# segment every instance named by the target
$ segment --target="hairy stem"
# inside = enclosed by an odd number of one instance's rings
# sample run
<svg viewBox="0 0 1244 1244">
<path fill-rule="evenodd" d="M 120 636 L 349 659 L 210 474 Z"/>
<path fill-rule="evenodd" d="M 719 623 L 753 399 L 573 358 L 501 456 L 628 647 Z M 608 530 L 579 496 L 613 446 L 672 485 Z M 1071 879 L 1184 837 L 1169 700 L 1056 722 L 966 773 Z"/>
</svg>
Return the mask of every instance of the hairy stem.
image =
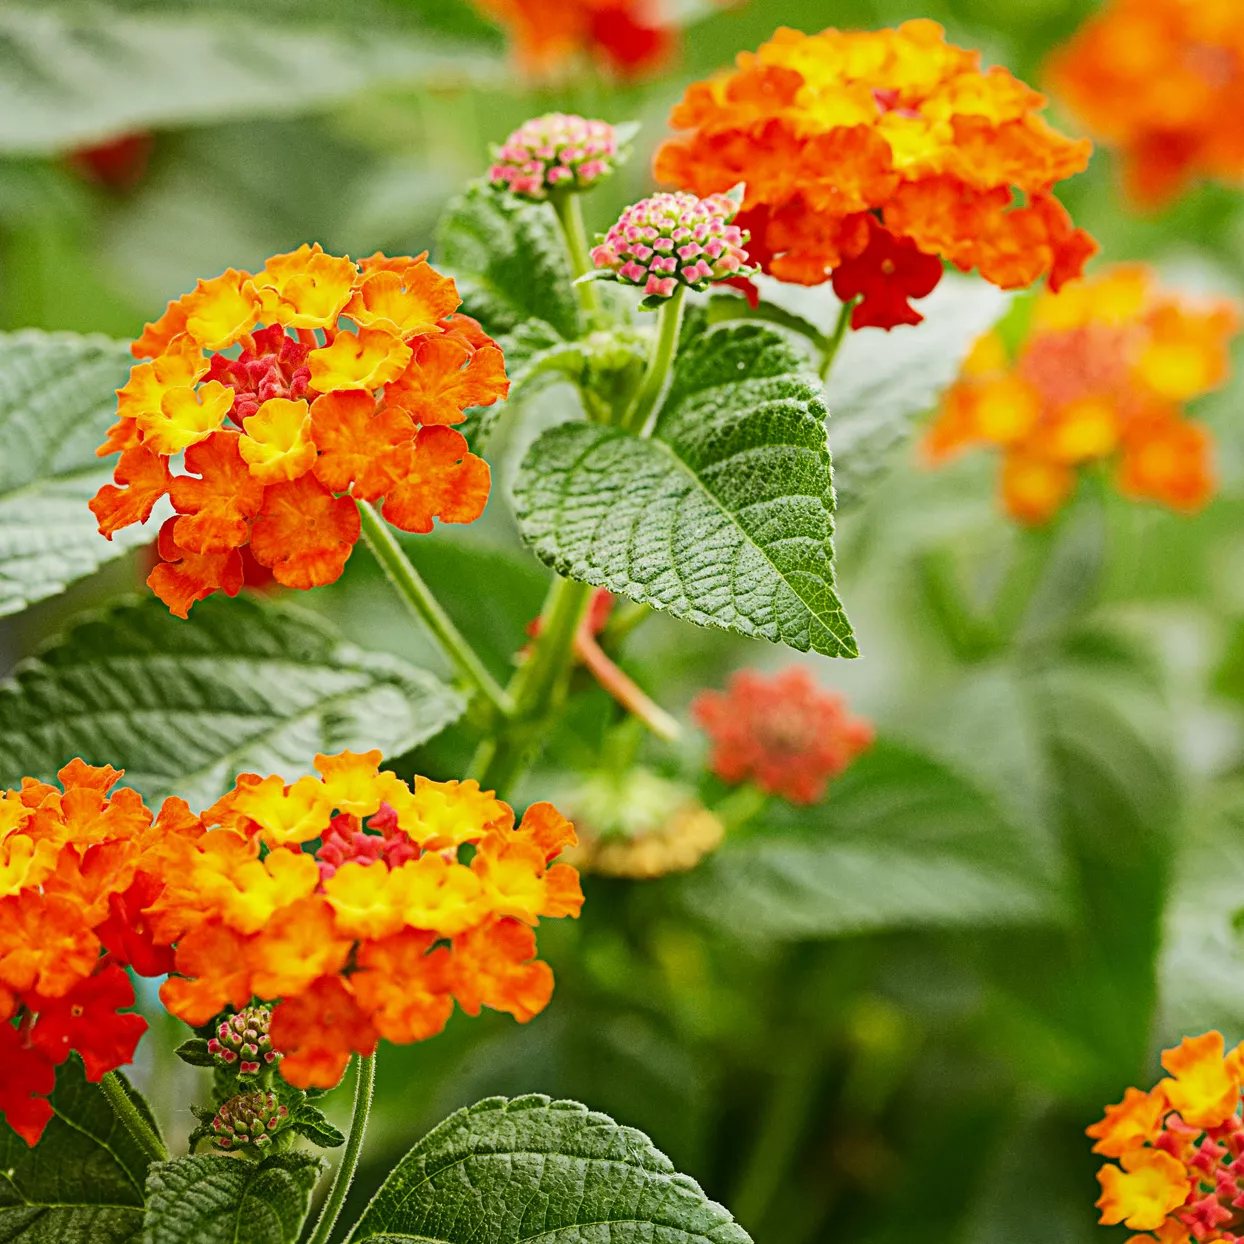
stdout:
<svg viewBox="0 0 1244 1244">
<path fill-rule="evenodd" d="M 457 628 L 405 554 L 389 526 L 368 502 L 358 502 L 364 538 L 391 583 L 410 609 L 426 626 L 457 670 L 499 715 L 508 716 L 512 709 L 510 697 L 494 678 Z"/>
<path fill-rule="evenodd" d="M 830 372 L 849 327 L 852 312 L 859 299 L 852 299 L 842 304 L 833 332 L 824 348 L 819 374 L 822 382 L 827 381 Z"/>
<path fill-rule="evenodd" d="M 326 1200 L 308 1244 L 327 1244 L 340 1213 L 359 1162 L 373 1095 L 375 1076 L 375 1054 L 357 1058 L 355 1092 L 349 1132 L 344 1152 Z"/>
<path fill-rule="evenodd" d="M 110 1071 L 103 1076 L 100 1087 L 112 1108 L 134 1140 L 152 1161 L 167 1161 L 169 1154 L 163 1142 L 140 1112 L 115 1071 Z"/>
<path fill-rule="evenodd" d="M 570 191 L 552 193 L 550 198 L 562 229 L 571 263 L 573 274 L 576 279 L 592 272 L 594 268 L 590 258 L 587 236 L 578 194 Z M 581 308 L 591 327 L 601 315 L 601 305 L 599 292 L 594 282 L 586 281 L 574 286 Z"/>
<path fill-rule="evenodd" d="M 642 435 L 652 415 L 658 408 L 665 391 L 677 349 L 684 302 L 685 286 L 680 284 L 671 297 L 663 304 L 658 313 L 658 329 L 643 381 L 631 407 L 620 423 L 623 428 L 637 435 Z"/>
</svg>

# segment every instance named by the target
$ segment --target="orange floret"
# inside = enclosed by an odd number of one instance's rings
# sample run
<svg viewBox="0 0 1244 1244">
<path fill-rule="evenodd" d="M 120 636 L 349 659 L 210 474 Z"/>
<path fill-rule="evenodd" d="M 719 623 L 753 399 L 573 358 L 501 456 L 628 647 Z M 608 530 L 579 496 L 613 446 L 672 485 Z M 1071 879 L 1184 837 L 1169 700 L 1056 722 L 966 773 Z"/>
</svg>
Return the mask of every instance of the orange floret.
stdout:
<svg viewBox="0 0 1244 1244">
<path fill-rule="evenodd" d="M 254 414 L 244 420 L 244 433 L 239 443 L 239 448 L 252 476 L 263 485 L 294 480 L 306 474 L 316 463 L 317 449 L 311 435 L 310 407 L 305 399 L 292 400 L 274 397 L 263 403 Z"/>
<path fill-rule="evenodd" d="M 313 476 L 306 475 L 297 480 L 270 486 L 266 489 L 263 508 L 252 525 L 251 548 L 257 561 L 272 570 L 277 581 L 287 586 L 304 589 L 336 582 L 362 530 L 356 504 L 349 497 L 336 497 Z"/>
<path fill-rule="evenodd" d="M 175 537 L 176 518 L 169 518 L 162 527 L 156 544 L 161 560 L 148 576 L 147 583 L 176 616 L 186 618 L 193 603 L 221 589 L 229 596 L 236 596 L 243 584 L 244 574 L 241 558 L 236 549 L 223 553 L 197 554 L 178 546 Z"/>
<path fill-rule="evenodd" d="M 446 523 L 471 523 L 481 515 L 487 503 L 491 485 L 490 467 L 485 460 L 469 452 L 465 438 L 450 427 L 421 427 L 414 441 L 414 453 L 407 473 L 386 494 L 382 515 L 395 526 L 405 531 L 426 533 L 432 531 L 434 518 Z"/>
<path fill-rule="evenodd" d="M 204 348 L 213 351 L 223 350 L 236 343 L 259 323 L 261 307 L 259 295 L 249 274 L 230 268 L 217 278 L 198 281 L 195 289 L 180 300 L 186 316 L 186 332 Z"/>
<path fill-rule="evenodd" d="M 1146 1148 L 1131 1148 L 1120 1159 L 1122 1170 L 1112 1165 L 1103 1166 L 1098 1175 L 1103 1193 L 1096 1203 L 1102 1212 L 1099 1221 L 1107 1225 L 1123 1222 L 1134 1230 L 1152 1230 L 1161 1226 L 1170 1212 L 1184 1204 L 1192 1187 L 1187 1171 L 1181 1162 L 1162 1151 Z"/>
<path fill-rule="evenodd" d="M 167 460 L 140 444 L 124 451 L 114 471 L 114 480 L 123 487 L 103 484 L 89 505 L 98 522 L 100 531 L 108 540 L 118 530 L 136 523 L 146 522 L 158 501 L 168 492 L 172 479 Z"/>
<path fill-rule="evenodd" d="M 284 1055 L 279 1068 L 284 1079 L 299 1088 L 333 1088 L 339 1081 L 353 1052 L 368 1056 L 374 1051 L 377 1035 L 366 1012 L 360 1007 L 347 981 L 336 975 L 322 977 L 296 997 L 283 999 L 273 1012 L 270 1033 L 274 1048 Z"/>
<path fill-rule="evenodd" d="M 355 265 L 347 258 L 339 258 L 325 253 L 317 242 L 312 247 L 304 243 L 296 251 L 272 257 L 254 279 L 262 304 L 262 318 L 293 328 L 317 329 L 334 327 L 351 295 L 351 291 L 358 274 Z"/>
<path fill-rule="evenodd" d="M 396 379 L 407 365 L 412 355 L 411 349 L 400 337 L 381 328 L 360 328 L 357 334 L 349 331 L 339 333 L 330 345 L 312 351 L 309 357 L 310 387 L 320 394 L 343 390 L 375 390 Z"/>
<path fill-rule="evenodd" d="M 451 335 L 428 337 L 419 344 L 412 361 L 386 393 L 388 401 L 407 410 L 416 422 L 426 425 L 454 424 L 463 421 L 467 407 L 490 406 L 509 393 L 502 351 L 490 344 L 472 351 Z"/>
<path fill-rule="evenodd" d="M 1148 1093 L 1128 1087 L 1121 1102 L 1107 1107 L 1104 1119 L 1086 1129 L 1086 1134 L 1097 1141 L 1092 1152 L 1118 1158 L 1129 1149 L 1145 1143 L 1152 1143 L 1160 1133 L 1163 1116 L 1171 1108 L 1160 1086 Z"/>
<path fill-rule="evenodd" d="M 530 927 L 514 919 L 500 919 L 453 938 L 450 970 L 454 996 L 467 1015 L 477 1015 L 483 1006 L 508 1013 L 521 1023 L 527 1022 L 547 1006 L 553 987 L 552 971 L 544 962 L 534 959 L 536 951 L 535 934 Z"/>
<path fill-rule="evenodd" d="M 439 321 L 454 312 L 461 302 L 453 279 L 441 276 L 425 262 L 419 262 L 402 271 L 380 271 L 367 276 L 358 286 L 346 309 L 346 315 L 362 327 L 378 327 L 404 339 L 417 335 L 440 332 Z"/>
<path fill-rule="evenodd" d="M 350 492 L 360 500 L 375 501 L 409 470 L 415 430 L 410 414 L 400 409 L 376 410 L 374 398 L 367 392 L 344 391 L 327 394 L 316 399 L 311 408 L 313 437 L 320 452 L 314 467 L 316 477 L 333 492 Z"/>
<path fill-rule="evenodd" d="M 240 435 L 233 431 L 221 430 L 186 451 L 185 468 L 194 474 L 174 477 L 170 490 L 173 505 L 180 515 L 172 529 L 173 540 L 179 548 L 195 554 L 221 554 L 240 547 L 249 540 L 249 521 L 259 512 L 263 499 L 263 486 L 248 470 L 239 450 Z"/>
<path fill-rule="evenodd" d="M 363 942 L 358 951 L 358 971 L 350 979 L 359 1004 L 369 1015 L 379 1035 L 392 1042 L 404 1044 L 427 1039 L 442 1031 L 453 1009 L 449 950 L 443 947 L 431 948 L 435 939 L 433 934 L 407 930 L 382 940 Z"/>
</svg>

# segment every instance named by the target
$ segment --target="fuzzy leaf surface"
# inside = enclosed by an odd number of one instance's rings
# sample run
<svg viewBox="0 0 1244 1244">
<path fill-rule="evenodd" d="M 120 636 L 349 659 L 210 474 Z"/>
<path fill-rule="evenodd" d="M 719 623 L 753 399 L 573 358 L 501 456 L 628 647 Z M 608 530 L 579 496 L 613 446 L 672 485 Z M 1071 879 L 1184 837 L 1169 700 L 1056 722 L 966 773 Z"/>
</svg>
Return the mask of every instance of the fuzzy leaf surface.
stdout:
<svg viewBox="0 0 1244 1244">
<path fill-rule="evenodd" d="M 142 1225 L 144 1181 L 149 1163 L 96 1084 L 87 1083 L 80 1059 L 73 1057 L 60 1068 L 51 1101 L 55 1112 L 39 1144 L 33 1150 L 4 1123 L 0 1121 L 0 1168 L 5 1176 L 0 1182 L 0 1239 L 7 1244 L 133 1244 Z M 152 1122 L 145 1103 L 130 1089 L 144 1115 Z"/>
<path fill-rule="evenodd" d="M 94 453 L 115 417 L 117 387 L 125 383 L 131 359 L 126 344 L 102 337 L 25 330 L 0 335 L 0 616 L 19 612 L 38 600 L 57 594 L 69 584 L 155 536 L 155 522 L 118 531 L 111 542 L 98 533 L 96 521 L 87 504 L 100 485 L 110 479 L 114 460 L 99 460 Z"/>
<path fill-rule="evenodd" d="M 194 807 L 205 806 L 230 786 L 238 772 L 282 773 L 290 780 L 309 769 L 314 753 L 377 748 L 393 756 L 427 739 L 457 719 L 465 707 L 461 696 L 434 676 L 390 655 L 366 652 L 342 641 L 328 624 L 297 610 L 243 599 L 200 602 L 187 622 L 173 617 L 153 598 L 82 618 L 39 656 L 23 663 L 0 689 L 0 785 L 16 785 L 24 773 L 49 778 L 72 756 L 126 768 L 128 782 L 150 797 L 176 792 Z"/>
<path fill-rule="evenodd" d="M 654 436 L 643 440 L 614 427 L 569 422 L 544 431 L 526 454 L 514 491 L 522 534 L 540 558 L 566 576 L 600 586 L 693 621 L 833 656 L 857 656 L 856 642 L 835 588 L 832 555 L 834 492 L 824 424 L 823 392 L 802 351 L 786 335 L 763 324 L 726 324 L 694 337 L 682 354 Z"/>
<path fill-rule="evenodd" d="M 352 1244 L 459 1244 L 487 1240 L 491 1244 L 515 1244 L 537 1240 L 606 1240 L 613 1244 L 750 1244 L 750 1238 L 723 1207 L 709 1200 L 695 1181 L 678 1173 L 647 1137 L 577 1103 L 533 1095 L 511 1099 L 492 1097 L 453 1114 L 415 1146 L 389 1175 L 349 1237 Z"/>
<path fill-rule="evenodd" d="M 151 1166 L 147 1179 L 148 1202 L 140 1244 L 292 1244 L 297 1240 L 309 1209 L 312 1192 L 327 1163 L 321 1158 L 301 1151 L 271 1155 L 258 1162 L 211 1154 L 181 1157 Z"/>
</svg>

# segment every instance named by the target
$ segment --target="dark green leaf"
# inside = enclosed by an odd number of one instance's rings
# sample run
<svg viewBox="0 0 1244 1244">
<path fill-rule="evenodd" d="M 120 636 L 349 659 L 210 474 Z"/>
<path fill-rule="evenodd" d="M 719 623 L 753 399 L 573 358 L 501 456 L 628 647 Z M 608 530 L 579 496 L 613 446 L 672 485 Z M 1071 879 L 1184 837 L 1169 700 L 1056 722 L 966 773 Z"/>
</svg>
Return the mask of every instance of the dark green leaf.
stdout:
<svg viewBox="0 0 1244 1244">
<path fill-rule="evenodd" d="M 58 1070 L 56 1087 L 51 1099 L 55 1113 L 37 1147 L 32 1149 L 5 1124 L 0 1123 L 0 1170 L 6 1175 L 0 1182 L 0 1239 L 10 1244 L 122 1244 L 133 1240 L 142 1224 L 143 1188 L 148 1162 L 97 1086 L 87 1082 L 80 1061 L 74 1056 Z M 131 1091 L 150 1121 L 145 1104 Z"/>
<path fill-rule="evenodd" d="M 124 344 L 101 337 L 25 330 L 0 336 L 0 615 L 18 612 L 34 602 L 54 594 L 132 548 L 154 538 L 154 526 L 126 528 L 110 541 L 98 534 L 96 519 L 86 505 L 100 485 L 111 478 L 112 463 L 99 460 L 94 453 L 115 417 L 117 387 L 124 384 L 132 361 Z"/>
<path fill-rule="evenodd" d="M 317 1146 L 324 1148 L 334 1148 L 344 1144 L 346 1138 L 342 1132 L 334 1126 L 318 1108 L 305 1103 L 294 1112 L 293 1130 Z"/>
<path fill-rule="evenodd" d="M 152 1165 L 147 1180 L 148 1205 L 143 1222 L 142 1244 L 290 1244 L 297 1239 L 309 1209 L 312 1192 L 327 1163 L 317 1155 L 291 1152 L 269 1156 L 258 1162 L 220 1155 L 187 1156 Z"/>
<path fill-rule="evenodd" d="M 204 1038 L 189 1038 L 178 1046 L 174 1052 L 183 1061 L 190 1065 L 200 1067 L 215 1067 L 216 1063 L 208 1048 L 208 1043 Z"/>
<path fill-rule="evenodd" d="M 522 532 L 539 557 L 564 575 L 601 586 L 696 622 L 835 656 L 856 656 L 855 639 L 835 590 L 832 562 L 833 494 L 821 386 L 807 370 L 807 357 L 779 332 L 760 324 L 721 326 L 693 339 L 682 355 L 653 439 L 639 439 L 613 427 L 566 423 L 543 432 L 525 456 L 514 491 Z"/>
<path fill-rule="evenodd" d="M 533 317 L 544 320 L 566 339 L 579 334 L 578 306 L 570 284 L 571 273 L 560 228 L 552 208 L 546 204 L 531 204 L 478 184 L 450 202 L 437 230 L 437 264 L 455 277 L 464 304 L 462 310 L 478 318 L 493 336 L 512 331 Z"/>
<path fill-rule="evenodd" d="M 512 1244 L 535 1239 L 607 1240 L 614 1244 L 750 1244 L 748 1236 L 724 1208 L 709 1200 L 693 1180 L 678 1173 L 647 1137 L 577 1103 L 535 1095 L 511 1099 L 491 1098 L 455 1113 L 416 1145 L 391 1173 L 350 1235 L 351 1243 L 418 1244 Z"/>
<path fill-rule="evenodd" d="M 291 779 L 307 770 L 315 753 L 374 748 L 393 756 L 435 735 L 463 712 L 463 698 L 432 675 L 392 656 L 365 652 L 341 641 L 328 624 L 298 611 L 246 599 L 201 601 L 187 622 L 173 617 L 159 601 L 149 598 L 82 619 L 38 657 L 24 663 L 0 690 L 0 784 L 15 785 L 25 773 L 50 778 L 71 756 L 127 768 L 127 780 L 150 797 L 172 791 L 199 807 L 217 798 L 240 771 L 279 772 Z"/>
</svg>

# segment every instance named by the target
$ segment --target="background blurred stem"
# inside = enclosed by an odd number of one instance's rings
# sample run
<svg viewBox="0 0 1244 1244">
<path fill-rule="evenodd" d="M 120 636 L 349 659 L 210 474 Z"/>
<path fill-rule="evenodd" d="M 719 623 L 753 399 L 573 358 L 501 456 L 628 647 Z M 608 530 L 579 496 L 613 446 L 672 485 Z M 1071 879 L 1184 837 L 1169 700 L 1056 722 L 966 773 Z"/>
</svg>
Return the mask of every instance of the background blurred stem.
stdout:
<svg viewBox="0 0 1244 1244">
<path fill-rule="evenodd" d="M 375 1081 L 375 1054 L 357 1057 L 355 1091 L 350 1127 L 344 1152 L 325 1203 L 308 1244 L 327 1244 L 330 1238 L 358 1165 L 370 1111 Z"/>
<path fill-rule="evenodd" d="M 819 373 L 822 382 L 826 382 L 849 326 L 852 312 L 859 299 L 852 299 L 841 305 L 835 328 L 824 350 Z"/>
<path fill-rule="evenodd" d="M 576 279 L 593 271 L 595 266 L 591 262 L 586 231 L 581 208 L 579 194 L 569 191 L 551 194 L 550 199 L 560 223 L 570 258 L 573 274 Z M 594 282 L 586 281 L 574 286 L 581 308 L 591 327 L 599 318 L 602 310 L 599 292 Z"/>
<path fill-rule="evenodd" d="M 144 1153 L 153 1161 L 166 1161 L 170 1157 L 166 1147 L 139 1111 L 115 1071 L 109 1071 L 101 1080 L 100 1087 L 115 1113 Z"/>
</svg>

